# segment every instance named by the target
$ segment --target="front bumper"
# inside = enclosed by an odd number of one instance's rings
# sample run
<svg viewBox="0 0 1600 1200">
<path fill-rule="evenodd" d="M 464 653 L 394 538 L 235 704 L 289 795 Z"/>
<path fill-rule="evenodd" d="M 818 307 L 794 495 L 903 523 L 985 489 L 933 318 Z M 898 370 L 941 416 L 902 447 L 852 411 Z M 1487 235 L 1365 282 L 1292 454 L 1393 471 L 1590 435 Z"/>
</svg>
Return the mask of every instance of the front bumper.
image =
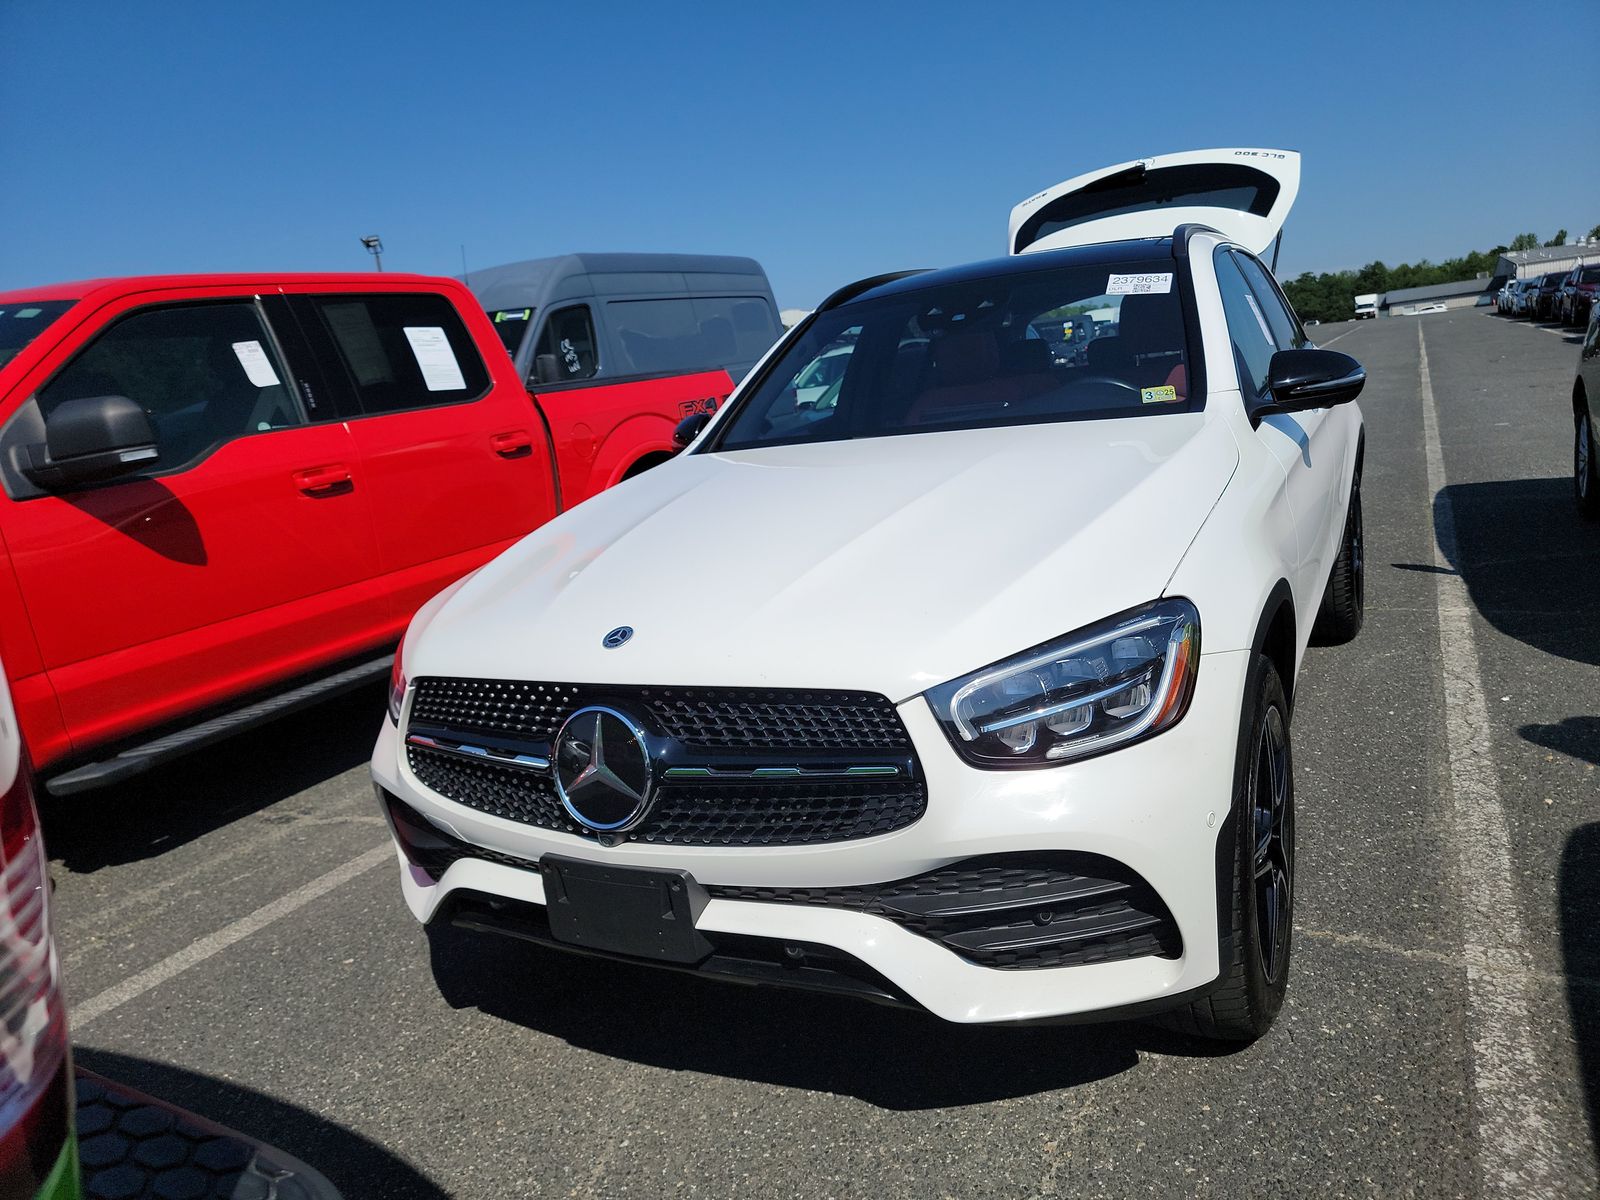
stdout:
<svg viewBox="0 0 1600 1200">
<path fill-rule="evenodd" d="M 836 950 L 883 984 L 883 997 L 909 1001 L 951 1021 L 976 1023 L 1024 1021 L 1119 1013 L 1171 1005 L 1214 984 L 1220 972 L 1217 841 L 1228 819 L 1247 652 L 1203 655 L 1191 710 L 1176 727 L 1146 742 L 1082 762 L 1044 770 L 1001 772 L 976 770 L 959 760 L 921 697 L 899 706 L 928 780 L 928 810 L 914 825 L 890 834 L 842 843 L 772 847 L 658 845 L 634 841 L 606 848 L 582 838 L 506 820 L 448 801 L 419 782 L 406 763 L 396 726 L 385 721 L 372 759 L 374 782 L 441 830 L 499 860 L 460 858 L 435 878 L 400 855 L 403 894 L 412 913 L 423 923 L 456 916 L 463 906 L 498 898 L 516 905 L 544 906 L 544 881 L 532 866 L 546 853 L 621 866 L 684 871 L 712 889 L 857 887 L 917 876 L 957 862 L 999 855 L 1067 851 L 1101 856 L 1124 866 L 1153 888 L 1170 914 L 1182 942 L 1177 954 L 1029 970 L 1003 970 L 970 961 L 940 943 L 875 913 L 826 906 L 711 897 L 694 924 L 707 935 Z"/>
</svg>

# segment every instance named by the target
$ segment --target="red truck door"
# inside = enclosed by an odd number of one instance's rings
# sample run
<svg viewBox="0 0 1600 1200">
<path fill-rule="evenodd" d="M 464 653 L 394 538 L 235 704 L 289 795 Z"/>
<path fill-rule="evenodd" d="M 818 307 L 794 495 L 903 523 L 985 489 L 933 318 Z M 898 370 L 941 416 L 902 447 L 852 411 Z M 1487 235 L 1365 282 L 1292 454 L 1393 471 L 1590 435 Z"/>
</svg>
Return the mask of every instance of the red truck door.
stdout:
<svg viewBox="0 0 1600 1200">
<path fill-rule="evenodd" d="M 146 293 L 117 299 L 0 399 L 8 419 L 30 404 L 45 417 L 67 399 L 113 394 L 131 397 L 152 416 L 160 458 L 147 472 L 84 489 L 48 495 L 8 475 L 0 512 L 26 609 L 73 748 L 80 751 L 368 648 L 392 619 L 382 600 L 366 483 L 355 443 L 336 415 L 297 395 L 273 332 L 255 298 L 210 288 Z M 41 762 L 60 757 L 66 746 L 34 746 Z"/>
<path fill-rule="evenodd" d="M 459 297 L 403 289 L 351 292 L 347 285 L 287 293 L 301 332 L 352 418 L 348 426 L 373 510 L 378 564 L 398 615 L 403 622 L 426 600 L 556 514 L 550 442 L 488 320 L 462 288 Z"/>
</svg>

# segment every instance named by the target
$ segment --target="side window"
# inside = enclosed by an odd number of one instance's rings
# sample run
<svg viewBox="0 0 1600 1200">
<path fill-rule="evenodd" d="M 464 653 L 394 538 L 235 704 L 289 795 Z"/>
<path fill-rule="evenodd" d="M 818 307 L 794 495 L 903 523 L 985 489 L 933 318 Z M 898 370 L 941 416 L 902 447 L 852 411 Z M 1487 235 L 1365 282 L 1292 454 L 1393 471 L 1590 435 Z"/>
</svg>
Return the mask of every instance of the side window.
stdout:
<svg viewBox="0 0 1600 1200">
<path fill-rule="evenodd" d="M 109 395 L 124 395 L 141 406 L 151 418 L 159 451 L 157 470 L 165 471 L 188 464 L 227 441 L 252 434 L 303 424 L 300 410 L 284 381 L 288 378 L 253 302 L 241 301 L 145 309 L 119 319 L 76 356 L 37 394 L 38 405 L 45 418 L 67 400 Z"/>
<path fill-rule="evenodd" d="M 535 356 L 553 355 L 557 361 L 560 382 L 588 379 L 595 375 L 599 366 L 595 332 L 589 309 L 584 305 L 574 305 L 552 312 L 545 322 L 535 349 Z"/>
<path fill-rule="evenodd" d="M 487 370 L 455 307 L 441 294 L 385 294 L 361 295 L 312 295 L 301 298 L 317 315 L 333 341 L 364 415 L 382 414 L 474 400 L 484 395 L 490 383 Z"/>
<path fill-rule="evenodd" d="M 1279 349 L 1291 349 L 1300 347 L 1304 340 L 1298 322 L 1276 284 L 1259 261 L 1248 255 L 1234 251 L 1233 257 L 1249 284 L 1265 315 Z"/>
<path fill-rule="evenodd" d="M 732 363 L 747 362 L 759 359 L 777 339 L 780 332 L 771 306 L 761 297 L 698 297 L 692 300 L 698 335 L 706 352 L 701 361 L 693 365 L 699 369 L 712 369 Z"/>
<path fill-rule="evenodd" d="M 1251 291 L 1231 254 L 1220 248 L 1214 257 L 1217 280 L 1240 377 L 1240 385 L 1248 400 L 1254 400 L 1264 392 L 1271 358 L 1277 348 L 1263 310 Z"/>
<path fill-rule="evenodd" d="M 607 316 L 623 360 L 619 365 L 620 374 L 656 374 L 679 373 L 703 368 L 717 361 L 715 349 L 731 352 L 737 347 L 731 320 L 709 316 L 711 337 L 703 340 L 701 323 L 697 317 L 694 300 L 683 298 L 633 301 L 615 301 L 607 303 Z M 707 340 L 717 343 L 714 347 L 701 344 Z"/>
</svg>

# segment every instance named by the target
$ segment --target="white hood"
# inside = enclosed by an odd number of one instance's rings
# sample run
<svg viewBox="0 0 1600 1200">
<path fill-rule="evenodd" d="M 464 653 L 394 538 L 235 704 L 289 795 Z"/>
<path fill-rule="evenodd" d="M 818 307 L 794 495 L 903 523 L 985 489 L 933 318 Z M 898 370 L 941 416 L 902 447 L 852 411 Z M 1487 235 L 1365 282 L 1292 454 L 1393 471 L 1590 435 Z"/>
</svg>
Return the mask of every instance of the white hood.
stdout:
<svg viewBox="0 0 1600 1200">
<path fill-rule="evenodd" d="M 1116 420 L 1017 426 L 686 456 L 599 495 L 531 534 L 465 583 L 407 645 L 409 674 L 533 679 L 559 682 L 851 689 L 884 693 L 894 701 L 1159 595 L 1236 466 L 1237 448 L 1224 422 L 1194 413 Z M 624 647 L 604 649 L 601 637 L 623 624 L 636 630 Z"/>
</svg>

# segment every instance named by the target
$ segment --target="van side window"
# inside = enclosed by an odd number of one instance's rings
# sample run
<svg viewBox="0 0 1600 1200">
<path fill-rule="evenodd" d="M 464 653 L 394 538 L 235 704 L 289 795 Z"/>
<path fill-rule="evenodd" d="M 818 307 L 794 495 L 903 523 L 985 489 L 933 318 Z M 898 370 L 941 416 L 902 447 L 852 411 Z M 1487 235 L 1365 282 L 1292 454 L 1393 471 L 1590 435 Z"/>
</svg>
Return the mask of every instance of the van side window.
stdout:
<svg viewBox="0 0 1600 1200">
<path fill-rule="evenodd" d="M 609 302 L 606 313 L 624 358 L 618 373 L 642 375 L 714 370 L 759 359 L 780 335 L 771 308 L 764 300 L 744 297 L 697 297 Z"/>
<path fill-rule="evenodd" d="M 595 375 L 599 365 L 593 322 L 588 307 L 584 305 L 574 305 L 554 311 L 547 317 L 535 349 L 535 358 L 546 355 L 555 356 L 559 382 L 587 379 Z"/>
<path fill-rule="evenodd" d="M 314 295 L 303 297 L 320 317 L 337 348 L 365 416 L 476 400 L 489 389 L 488 370 L 454 306 L 441 294 L 384 294 L 360 295 Z"/>
<path fill-rule="evenodd" d="M 248 435 L 303 424 L 299 407 L 284 381 L 288 378 L 253 302 L 243 301 L 174 306 L 141 310 L 117 320 L 82 350 L 37 394 L 38 405 L 45 418 L 65 401 L 117 394 L 133 400 L 149 414 L 159 449 L 158 471 L 190 463 L 225 442 Z"/>
</svg>

